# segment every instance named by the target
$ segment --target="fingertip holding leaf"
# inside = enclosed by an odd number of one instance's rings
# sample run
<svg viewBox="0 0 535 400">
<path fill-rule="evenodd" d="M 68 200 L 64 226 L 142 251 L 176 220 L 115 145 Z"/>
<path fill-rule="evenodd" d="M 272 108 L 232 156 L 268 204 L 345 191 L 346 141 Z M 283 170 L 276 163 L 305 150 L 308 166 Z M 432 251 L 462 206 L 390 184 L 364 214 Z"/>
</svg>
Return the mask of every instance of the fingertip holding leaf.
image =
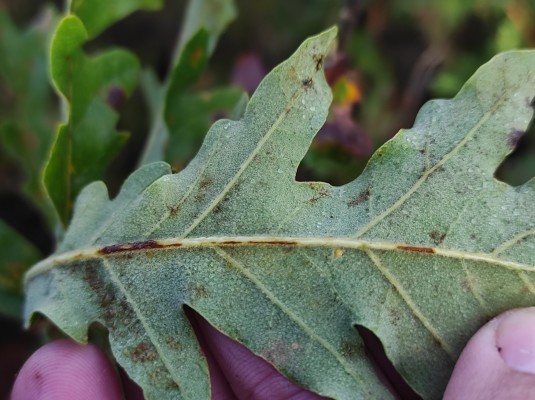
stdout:
<svg viewBox="0 0 535 400">
<path fill-rule="evenodd" d="M 239 121 L 222 120 L 213 124 L 198 154 L 182 172 L 173 175 L 164 163 L 147 164 L 131 175 L 118 196 L 110 201 L 102 183 L 91 184 L 81 192 L 70 227 L 57 253 L 38 264 L 26 275 L 26 317 L 41 311 L 76 340 L 85 340 L 88 322 L 99 321 L 109 329 L 113 355 L 143 389 L 146 398 L 208 398 L 210 392 L 207 366 L 182 307 L 186 304 L 205 318 L 210 324 L 269 361 L 286 376 L 321 395 L 336 399 L 391 398 L 364 354 L 364 345 L 353 325 L 364 326 L 380 338 L 389 358 L 407 381 L 423 398 L 440 399 L 456 359 L 467 340 L 485 320 L 505 309 L 535 304 L 535 255 L 534 180 L 515 189 L 493 178 L 495 169 L 511 150 L 510 131 L 525 130 L 534 112 L 525 100 L 533 98 L 535 52 L 511 52 L 498 56 L 481 68 L 454 99 L 430 101 L 422 108 L 413 129 L 403 131 L 377 151 L 360 177 L 345 186 L 295 181 L 295 172 L 313 137 L 325 121 L 332 96 L 317 60 L 325 58 L 335 39 L 336 28 L 306 40 L 289 59 L 274 69 L 260 84 Z"/>
</svg>

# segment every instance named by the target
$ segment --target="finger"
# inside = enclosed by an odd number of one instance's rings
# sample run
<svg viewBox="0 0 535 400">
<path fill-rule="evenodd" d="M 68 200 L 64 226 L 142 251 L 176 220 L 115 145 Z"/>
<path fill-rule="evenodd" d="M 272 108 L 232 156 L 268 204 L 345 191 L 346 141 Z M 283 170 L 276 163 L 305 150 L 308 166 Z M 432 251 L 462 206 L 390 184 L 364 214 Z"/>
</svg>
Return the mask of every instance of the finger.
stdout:
<svg viewBox="0 0 535 400">
<path fill-rule="evenodd" d="M 64 339 L 47 344 L 35 352 L 24 365 L 17 378 L 12 393 L 11 400 L 46 400 L 50 399 L 61 400 L 91 400 L 95 399 L 110 400 L 118 400 L 122 398 L 120 382 L 111 364 L 103 352 L 96 346 L 91 344 L 81 345 Z"/>
<path fill-rule="evenodd" d="M 513 310 L 502 314 L 488 323 L 475 334 L 463 351 L 456 365 L 444 396 L 445 400 L 460 400 L 467 399 L 474 400 L 493 399 L 524 400 L 535 399 L 535 308 Z"/>
<path fill-rule="evenodd" d="M 218 400 L 236 400 L 234 393 L 220 367 L 210 349 L 204 335 L 204 331 L 198 322 L 203 319 L 191 309 L 186 307 L 184 310 L 194 330 L 200 345 L 207 361 L 210 376 L 211 394 L 211 399 Z"/>
<path fill-rule="evenodd" d="M 294 400 L 321 400 L 321 397 L 298 386 L 284 377 L 272 366 L 261 358 L 255 355 L 243 346 L 227 337 L 208 324 L 205 320 L 197 315 L 197 321 L 205 339 L 207 345 L 238 399 L 260 400 L 278 398 L 290 398 Z"/>
</svg>

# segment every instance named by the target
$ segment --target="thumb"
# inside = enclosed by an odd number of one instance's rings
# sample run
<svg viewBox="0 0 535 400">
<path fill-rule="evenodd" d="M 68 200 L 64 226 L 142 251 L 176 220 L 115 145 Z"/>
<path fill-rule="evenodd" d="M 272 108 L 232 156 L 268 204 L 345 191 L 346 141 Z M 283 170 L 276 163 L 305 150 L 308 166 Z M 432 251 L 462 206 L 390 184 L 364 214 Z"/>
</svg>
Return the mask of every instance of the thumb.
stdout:
<svg viewBox="0 0 535 400">
<path fill-rule="evenodd" d="M 456 365 L 444 396 L 445 400 L 460 400 L 467 399 L 474 400 L 493 399 L 524 400 L 535 399 L 535 308 L 525 308 L 512 310 L 504 313 L 492 320 L 480 329 L 472 338 L 463 351 Z"/>
<path fill-rule="evenodd" d="M 30 357 L 21 370 L 14 385 L 10 400 L 43 400 L 47 399 L 64 400 L 76 399 L 81 400 L 87 399 L 118 400 L 123 397 L 119 380 L 111 364 L 102 351 L 92 344 L 82 345 L 63 339 L 48 344 L 38 350 Z"/>
</svg>

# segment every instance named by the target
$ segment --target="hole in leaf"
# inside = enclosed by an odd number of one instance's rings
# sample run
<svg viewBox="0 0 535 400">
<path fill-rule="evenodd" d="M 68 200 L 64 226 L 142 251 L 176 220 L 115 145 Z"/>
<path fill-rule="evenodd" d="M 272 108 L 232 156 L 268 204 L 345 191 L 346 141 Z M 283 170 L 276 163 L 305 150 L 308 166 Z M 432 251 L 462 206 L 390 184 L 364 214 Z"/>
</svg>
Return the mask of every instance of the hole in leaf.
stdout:
<svg viewBox="0 0 535 400">
<path fill-rule="evenodd" d="M 183 309 L 193 328 L 204 355 L 207 359 L 211 380 L 212 398 L 216 390 L 220 396 L 226 393 L 235 395 L 239 398 L 292 398 L 299 389 L 296 384 L 291 385 L 285 384 L 285 378 L 277 374 L 273 366 L 254 354 L 242 345 L 218 331 L 191 308 L 184 305 Z M 320 400 L 325 398 L 310 392 L 308 399 Z M 267 397 L 257 397 L 260 393 Z M 282 392 L 272 392 L 276 389 Z"/>
<path fill-rule="evenodd" d="M 495 175 L 496 178 L 512 186 L 520 186 L 535 176 L 535 124 L 532 123 L 527 131 L 523 136 L 515 135 L 515 131 L 511 133 L 511 145 L 516 145 L 515 149 L 504 161 L 498 168 Z"/>
<path fill-rule="evenodd" d="M 385 352 L 382 344 L 378 337 L 370 330 L 360 325 L 355 325 L 356 329 L 364 342 L 366 353 L 380 379 L 398 399 L 407 400 L 420 400 L 422 399 L 407 383 L 396 369 L 392 363 L 388 358 Z"/>
<path fill-rule="evenodd" d="M 212 390 L 211 397 L 214 397 L 214 391 L 217 390 L 223 392 L 233 393 L 229 383 L 226 379 L 220 367 L 212 353 L 205 337 L 205 333 L 201 324 L 208 324 L 201 316 L 192 309 L 186 305 L 183 306 L 183 310 L 192 327 L 203 354 L 206 358 L 208 366 L 210 379 L 210 383 Z"/>
</svg>

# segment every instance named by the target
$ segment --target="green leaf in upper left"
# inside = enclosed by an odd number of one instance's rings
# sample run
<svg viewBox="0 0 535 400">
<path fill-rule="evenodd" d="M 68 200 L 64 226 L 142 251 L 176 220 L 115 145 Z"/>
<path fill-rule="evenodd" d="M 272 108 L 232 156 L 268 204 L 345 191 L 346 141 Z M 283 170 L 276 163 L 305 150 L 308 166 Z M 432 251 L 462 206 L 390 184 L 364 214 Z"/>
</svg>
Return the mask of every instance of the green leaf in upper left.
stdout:
<svg viewBox="0 0 535 400">
<path fill-rule="evenodd" d="M 60 126 L 44 174 L 45 185 L 63 223 L 68 221 L 72 207 L 72 200 L 85 184 L 93 180 L 101 178 L 107 165 L 126 139 L 126 134 L 116 132 L 115 127 L 119 116 L 114 108 L 118 102 L 132 91 L 136 83 L 140 64 L 133 55 L 123 50 L 112 50 L 93 58 L 88 58 L 81 48 L 88 39 L 86 30 L 81 20 L 73 14 L 64 18 L 59 24 L 54 35 L 50 52 L 50 63 L 52 79 L 57 89 L 64 97 L 70 107 L 68 121 Z"/>
<path fill-rule="evenodd" d="M 141 9 L 154 10 L 161 9 L 164 0 L 77 0 L 72 0 L 70 10 L 75 14 L 83 21 L 89 36 L 94 37 L 116 21 L 123 18 L 132 12 Z"/>
<path fill-rule="evenodd" d="M 139 62 L 135 56 L 126 50 L 116 49 L 108 51 L 95 57 L 88 57 L 83 50 L 84 44 L 121 18 L 138 9 L 155 9 L 162 5 L 162 0 L 122 0 L 114 1 L 92 0 L 74 0 L 69 3 L 69 8 L 72 14 L 66 16 L 59 22 L 52 40 L 50 52 L 50 70 L 53 83 L 66 100 L 68 112 L 67 121 L 59 127 L 43 177 L 46 188 L 64 225 L 70 217 L 74 199 L 83 186 L 96 179 L 101 179 L 107 166 L 126 140 L 127 134 L 123 132 L 117 132 L 115 128 L 119 117 L 116 109 L 133 90 L 138 80 L 139 70 Z"/>
<path fill-rule="evenodd" d="M 57 112 L 53 99 L 53 92 L 48 82 L 48 70 L 45 49 L 45 43 L 54 23 L 56 13 L 50 9 L 45 9 L 34 22 L 21 29 L 14 22 L 5 10 L 0 9 L 0 156 L 0 170 L 10 161 L 22 175 L 20 182 L 15 182 L 16 187 L 10 187 L 33 203 L 51 223 L 54 219 L 53 210 L 49 204 L 40 180 L 41 172 L 54 136 L 54 122 Z M 6 191 L 14 174 L 4 172 L 0 185 Z"/>
</svg>

